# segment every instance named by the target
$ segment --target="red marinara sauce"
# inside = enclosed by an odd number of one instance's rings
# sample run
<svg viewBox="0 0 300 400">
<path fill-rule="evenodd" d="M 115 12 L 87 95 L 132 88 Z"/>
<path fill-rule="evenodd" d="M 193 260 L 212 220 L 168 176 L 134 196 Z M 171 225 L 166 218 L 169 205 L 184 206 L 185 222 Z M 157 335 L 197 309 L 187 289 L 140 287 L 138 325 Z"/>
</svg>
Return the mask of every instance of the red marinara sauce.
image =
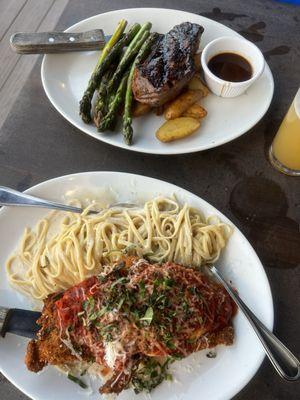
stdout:
<svg viewBox="0 0 300 400">
<path fill-rule="evenodd" d="M 98 284 L 98 279 L 94 276 L 85 280 L 79 284 L 65 291 L 62 297 L 55 303 L 58 315 L 58 319 L 60 323 L 60 327 L 64 329 L 71 326 L 74 326 L 78 320 L 78 315 L 83 309 L 82 305 L 85 300 L 92 295 L 91 290 L 94 286 Z"/>
</svg>

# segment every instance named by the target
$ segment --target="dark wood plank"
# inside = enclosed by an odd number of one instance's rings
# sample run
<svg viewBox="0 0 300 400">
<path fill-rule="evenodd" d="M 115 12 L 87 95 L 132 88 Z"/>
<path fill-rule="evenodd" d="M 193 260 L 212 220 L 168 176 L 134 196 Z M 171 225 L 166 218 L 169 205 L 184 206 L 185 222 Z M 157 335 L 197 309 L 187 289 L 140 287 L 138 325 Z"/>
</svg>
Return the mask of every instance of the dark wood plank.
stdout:
<svg viewBox="0 0 300 400">
<path fill-rule="evenodd" d="M 0 39 L 1 41 L 7 30 L 8 30 L 12 23 L 17 17 L 26 3 L 27 0 L 9 0 L 11 1 L 4 0 L 0 0 L 0 11 L 1 9 L 0 16 Z"/>
<path fill-rule="evenodd" d="M 18 59 L 15 65 L 11 70 L 9 77 L 7 78 L 0 91 L 0 129 L 12 106 L 16 100 L 33 67 L 38 59 L 38 56 L 21 57 L 17 55 Z M 68 2 L 68 0 L 55 0 L 51 8 L 44 17 L 38 29 L 40 31 L 53 30 L 55 27 L 60 17 Z M 16 58 L 16 54 L 10 50 L 10 57 Z M 2 57 L 1 52 L 0 55 Z"/>
<path fill-rule="evenodd" d="M 54 0 L 41 0 L 37 2 L 34 0 L 28 0 L 17 17 L 10 26 L 6 32 L 0 44 L 1 63 L 0 64 L 0 91 L 3 86 L 10 75 L 19 59 L 20 55 L 12 52 L 9 41 L 12 34 L 18 31 L 36 31 L 42 22 L 44 17 L 50 9 L 54 3 Z M 34 15 L 34 18 L 31 17 Z"/>
</svg>

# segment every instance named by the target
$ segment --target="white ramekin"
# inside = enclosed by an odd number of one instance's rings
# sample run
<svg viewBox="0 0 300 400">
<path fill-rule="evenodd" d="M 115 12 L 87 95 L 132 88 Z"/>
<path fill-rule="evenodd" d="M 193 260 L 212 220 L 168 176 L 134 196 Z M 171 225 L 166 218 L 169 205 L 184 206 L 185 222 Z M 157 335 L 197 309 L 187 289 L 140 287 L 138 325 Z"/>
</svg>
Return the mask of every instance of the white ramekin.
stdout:
<svg viewBox="0 0 300 400">
<path fill-rule="evenodd" d="M 210 90 L 215 94 L 222 97 L 235 97 L 240 95 L 246 91 L 261 75 L 264 69 L 265 62 L 264 57 L 260 50 L 252 43 L 244 38 L 236 37 L 221 37 L 212 41 L 206 45 L 201 55 L 201 62 L 204 73 L 205 80 Z M 252 76 L 249 80 L 241 82 L 231 82 L 220 79 L 209 70 L 208 63 L 216 54 L 228 52 L 239 54 L 248 60 L 252 67 Z"/>
</svg>

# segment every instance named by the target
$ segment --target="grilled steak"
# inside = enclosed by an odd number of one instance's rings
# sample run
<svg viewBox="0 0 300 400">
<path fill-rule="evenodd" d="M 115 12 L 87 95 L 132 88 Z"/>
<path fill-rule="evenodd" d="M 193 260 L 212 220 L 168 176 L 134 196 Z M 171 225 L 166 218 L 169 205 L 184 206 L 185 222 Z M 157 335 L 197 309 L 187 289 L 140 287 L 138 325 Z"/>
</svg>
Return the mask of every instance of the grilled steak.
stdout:
<svg viewBox="0 0 300 400">
<path fill-rule="evenodd" d="M 161 35 L 149 55 L 144 62 L 135 68 L 133 83 L 132 87 L 135 99 L 143 103 L 147 103 L 153 106 L 160 106 L 176 96 L 191 78 L 195 72 L 194 57 L 198 48 L 201 35 L 203 31 L 203 27 L 194 23 L 186 22 L 176 26 L 165 35 Z"/>
</svg>

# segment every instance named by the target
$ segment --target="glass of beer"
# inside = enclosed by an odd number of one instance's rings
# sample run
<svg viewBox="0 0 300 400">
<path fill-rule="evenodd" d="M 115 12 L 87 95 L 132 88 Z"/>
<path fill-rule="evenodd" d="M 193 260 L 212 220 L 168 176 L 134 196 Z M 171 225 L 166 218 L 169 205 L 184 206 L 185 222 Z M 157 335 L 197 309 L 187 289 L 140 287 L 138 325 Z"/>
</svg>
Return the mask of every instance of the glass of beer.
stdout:
<svg viewBox="0 0 300 400">
<path fill-rule="evenodd" d="M 285 117 L 282 122 L 270 148 L 269 153 L 269 158 L 272 165 L 281 172 L 293 176 L 300 176 L 300 89 L 299 89 Z"/>
</svg>

